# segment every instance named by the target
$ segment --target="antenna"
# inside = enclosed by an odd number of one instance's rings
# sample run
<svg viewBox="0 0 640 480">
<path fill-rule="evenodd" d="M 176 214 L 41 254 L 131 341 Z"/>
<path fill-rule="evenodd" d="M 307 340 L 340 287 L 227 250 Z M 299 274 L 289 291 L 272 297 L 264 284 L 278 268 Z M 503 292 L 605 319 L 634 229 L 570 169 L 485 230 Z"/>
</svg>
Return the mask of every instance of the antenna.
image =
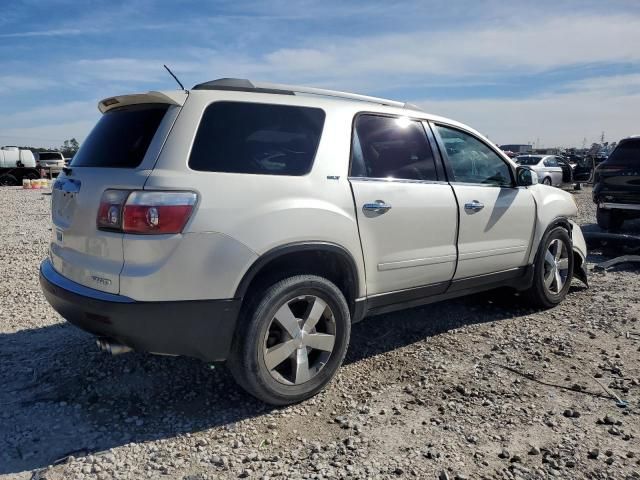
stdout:
<svg viewBox="0 0 640 480">
<path fill-rule="evenodd" d="M 168 65 L 163 65 L 164 67 L 168 72 L 175 80 L 181 88 L 181 89 L 186 91 L 186 90 L 183 85 L 172 71 L 166 66 Z"/>
</svg>

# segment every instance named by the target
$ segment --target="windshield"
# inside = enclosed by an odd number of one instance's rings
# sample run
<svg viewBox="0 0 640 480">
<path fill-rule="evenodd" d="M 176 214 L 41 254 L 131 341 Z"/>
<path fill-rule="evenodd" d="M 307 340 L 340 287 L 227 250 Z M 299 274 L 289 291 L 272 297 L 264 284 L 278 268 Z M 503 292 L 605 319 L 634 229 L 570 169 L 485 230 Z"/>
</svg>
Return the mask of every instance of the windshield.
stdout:
<svg viewBox="0 0 640 480">
<path fill-rule="evenodd" d="M 540 161 L 542 157 L 538 156 L 520 156 L 515 159 L 516 162 L 521 165 L 525 165 L 530 166 L 537 165 Z"/>
<path fill-rule="evenodd" d="M 140 104 L 111 110 L 103 115 L 73 158 L 70 166 L 79 167 L 135 168 L 140 165 L 155 133 L 169 107 L 167 104 Z"/>
<path fill-rule="evenodd" d="M 619 144 L 609 157 L 606 163 L 612 164 L 627 165 L 640 166 L 640 139 L 636 140 L 629 140 Z"/>
</svg>

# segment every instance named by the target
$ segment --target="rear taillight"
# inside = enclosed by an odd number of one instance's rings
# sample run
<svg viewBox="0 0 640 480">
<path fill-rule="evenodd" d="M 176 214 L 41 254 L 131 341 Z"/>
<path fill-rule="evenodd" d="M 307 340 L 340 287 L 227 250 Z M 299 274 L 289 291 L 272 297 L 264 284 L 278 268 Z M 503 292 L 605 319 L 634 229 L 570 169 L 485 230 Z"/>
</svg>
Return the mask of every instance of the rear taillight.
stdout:
<svg viewBox="0 0 640 480">
<path fill-rule="evenodd" d="M 106 190 L 103 194 L 101 198 L 97 219 L 97 225 L 98 229 L 113 230 L 121 230 L 122 224 L 122 210 L 125 202 L 130 192 L 123 190 Z"/>
<path fill-rule="evenodd" d="M 140 234 L 173 234 L 181 232 L 189 219 L 198 196 L 192 192 L 142 191 L 107 190 L 103 194 L 98 213 L 97 225 L 99 229 L 120 231 L 125 233 Z"/>
</svg>

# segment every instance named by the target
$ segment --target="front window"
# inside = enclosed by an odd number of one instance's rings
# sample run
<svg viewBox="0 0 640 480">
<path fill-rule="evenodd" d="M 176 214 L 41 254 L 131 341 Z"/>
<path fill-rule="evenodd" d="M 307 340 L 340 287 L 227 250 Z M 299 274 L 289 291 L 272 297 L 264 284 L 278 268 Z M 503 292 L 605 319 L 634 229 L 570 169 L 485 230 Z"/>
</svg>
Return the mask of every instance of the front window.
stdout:
<svg viewBox="0 0 640 480">
<path fill-rule="evenodd" d="M 437 125 L 437 130 L 444 145 L 449 163 L 455 182 L 492 185 L 497 186 L 509 186 L 513 184 L 512 180 L 511 169 L 501 157 L 482 141 L 469 134 L 454 128 Z"/>
</svg>

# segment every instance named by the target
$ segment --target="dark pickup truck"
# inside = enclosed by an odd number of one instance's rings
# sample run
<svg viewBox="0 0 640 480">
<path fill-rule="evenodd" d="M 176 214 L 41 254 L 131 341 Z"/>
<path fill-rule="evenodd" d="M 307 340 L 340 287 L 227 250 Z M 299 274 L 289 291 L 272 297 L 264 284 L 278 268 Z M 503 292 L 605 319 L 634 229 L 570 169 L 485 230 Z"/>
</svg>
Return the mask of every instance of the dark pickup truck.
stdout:
<svg viewBox="0 0 640 480">
<path fill-rule="evenodd" d="M 595 171 L 593 194 L 593 200 L 597 205 L 597 223 L 602 229 L 609 230 L 619 229 L 626 219 L 636 218 L 640 217 L 640 135 L 621 140 L 615 149 L 605 161 L 599 164 Z"/>
</svg>

